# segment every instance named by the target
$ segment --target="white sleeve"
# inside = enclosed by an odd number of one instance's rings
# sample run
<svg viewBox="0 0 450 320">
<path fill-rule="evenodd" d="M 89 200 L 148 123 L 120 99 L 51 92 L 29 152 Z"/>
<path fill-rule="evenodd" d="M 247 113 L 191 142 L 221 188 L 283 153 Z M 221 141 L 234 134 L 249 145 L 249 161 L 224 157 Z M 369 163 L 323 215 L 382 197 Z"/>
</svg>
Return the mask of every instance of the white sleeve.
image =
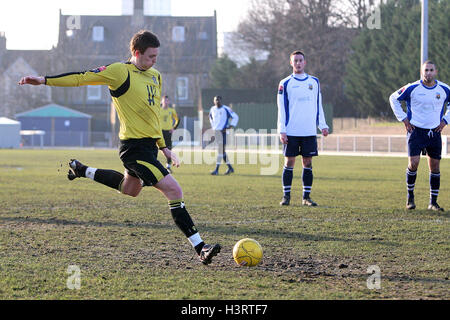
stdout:
<svg viewBox="0 0 450 320">
<path fill-rule="evenodd" d="M 236 127 L 238 123 L 239 119 L 239 116 L 235 112 L 230 109 L 231 118 L 232 118 L 230 122 L 230 126 Z"/>
<path fill-rule="evenodd" d="M 406 86 L 405 86 L 394 92 L 389 96 L 390 105 L 398 121 L 403 121 L 407 116 L 402 107 L 401 103 L 398 99 L 406 89 Z"/>
<path fill-rule="evenodd" d="M 443 115 L 443 120 L 445 121 L 447 125 L 450 124 L 450 101 L 449 101 L 446 106 L 447 110 L 444 116 Z"/>
<path fill-rule="evenodd" d="M 321 130 L 325 129 L 329 129 L 328 125 L 326 123 L 325 117 L 323 109 L 322 100 L 322 96 L 320 90 L 319 93 L 319 102 L 318 106 L 319 110 L 318 128 Z"/>
<path fill-rule="evenodd" d="M 214 109 L 211 108 L 209 112 L 209 120 L 212 127 L 213 125 L 213 121 L 212 110 Z"/>
<path fill-rule="evenodd" d="M 284 87 L 283 83 L 280 82 L 278 89 L 277 96 L 278 117 L 278 122 L 277 126 L 279 134 L 280 133 L 286 133 L 286 128 L 285 124 L 286 120 L 285 103 L 285 95 L 287 94 Z"/>
</svg>

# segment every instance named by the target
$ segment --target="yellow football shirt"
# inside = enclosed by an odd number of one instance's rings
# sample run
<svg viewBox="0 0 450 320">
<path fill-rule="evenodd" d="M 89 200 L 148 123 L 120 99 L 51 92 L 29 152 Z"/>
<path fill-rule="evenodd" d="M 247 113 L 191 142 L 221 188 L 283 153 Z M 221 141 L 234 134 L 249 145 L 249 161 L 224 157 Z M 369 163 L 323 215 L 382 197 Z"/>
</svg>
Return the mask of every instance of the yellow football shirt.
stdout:
<svg viewBox="0 0 450 320">
<path fill-rule="evenodd" d="M 131 63 L 119 63 L 119 62 L 88 71 L 68 73 L 55 76 L 45 76 L 46 85 L 67 87 L 89 85 L 108 85 L 120 123 L 119 139 L 124 140 L 131 139 L 148 138 L 148 137 L 156 139 L 158 147 L 162 148 L 166 146 L 163 138 L 161 126 L 160 115 L 161 110 L 160 103 L 162 85 L 161 74 L 155 69 L 141 70 Z"/>
<path fill-rule="evenodd" d="M 177 114 L 174 108 L 169 107 L 165 109 L 161 107 L 161 113 L 160 111 L 161 124 L 162 130 L 167 130 L 176 129 L 179 123 L 179 119 Z"/>
</svg>

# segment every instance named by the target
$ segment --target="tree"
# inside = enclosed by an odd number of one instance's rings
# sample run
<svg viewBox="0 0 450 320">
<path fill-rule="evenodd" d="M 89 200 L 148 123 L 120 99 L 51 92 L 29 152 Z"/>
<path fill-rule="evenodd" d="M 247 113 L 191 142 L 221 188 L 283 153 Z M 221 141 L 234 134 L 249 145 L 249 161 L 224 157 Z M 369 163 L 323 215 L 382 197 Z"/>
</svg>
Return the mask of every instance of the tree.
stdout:
<svg viewBox="0 0 450 320">
<path fill-rule="evenodd" d="M 265 82 L 259 84 L 259 79 L 255 77 L 254 81 L 261 87 L 268 86 L 275 88 L 280 80 L 292 72 L 289 62 L 289 54 L 295 50 L 301 49 L 305 52 L 307 63 L 307 72 L 320 78 L 324 100 L 335 105 L 346 106 L 344 99 L 342 76 L 349 51 L 351 41 L 355 34 L 355 30 L 347 28 L 348 20 L 342 19 L 342 14 L 336 11 L 336 7 L 340 1 L 334 0 L 255 0 L 245 20 L 238 25 L 238 33 L 240 42 L 245 43 L 250 56 L 252 51 L 261 50 L 268 52 L 268 57 L 264 66 L 268 76 L 261 79 Z"/>
<path fill-rule="evenodd" d="M 345 86 L 345 93 L 353 106 L 357 109 L 360 116 L 372 116 L 393 118 L 393 114 L 388 101 L 389 96 L 394 90 L 407 83 L 415 81 L 419 78 L 420 58 L 420 42 L 421 8 L 419 0 L 395 0 L 380 5 L 381 29 L 363 29 L 352 45 L 353 52 L 346 67 Z M 439 71 L 439 78 L 448 81 L 449 75 L 448 69 L 450 52 L 449 44 L 448 19 L 450 5 L 448 1 L 429 2 L 429 58 L 437 64 Z"/>
<path fill-rule="evenodd" d="M 237 88 L 238 84 L 235 82 L 238 77 L 238 69 L 237 64 L 233 61 L 226 55 L 218 58 L 215 63 L 211 69 L 210 74 L 211 79 L 213 88 Z"/>
</svg>

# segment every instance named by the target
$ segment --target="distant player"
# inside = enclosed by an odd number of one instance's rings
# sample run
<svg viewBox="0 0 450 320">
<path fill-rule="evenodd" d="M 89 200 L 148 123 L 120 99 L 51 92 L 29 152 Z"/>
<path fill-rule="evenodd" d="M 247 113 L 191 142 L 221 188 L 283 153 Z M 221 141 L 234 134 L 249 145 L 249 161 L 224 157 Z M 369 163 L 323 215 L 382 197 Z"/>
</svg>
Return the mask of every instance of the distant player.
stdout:
<svg viewBox="0 0 450 320">
<path fill-rule="evenodd" d="M 450 90 L 448 85 L 440 81 L 436 80 L 437 72 L 437 66 L 431 61 L 425 61 L 421 67 L 421 80 L 408 84 L 390 95 L 389 99 L 391 107 L 396 117 L 399 121 L 403 121 L 407 131 L 409 163 L 406 172 L 407 196 L 406 208 L 409 210 L 415 209 L 414 192 L 416 178 L 422 150 L 426 150 L 430 172 L 429 176 L 430 190 L 430 202 L 428 206 L 428 210 L 440 211 L 444 211 L 437 202 L 440 186 L 440 163 L 442 147 L 441 132 L 450 120 L 450 113 L 448 107 L 445 116 L 444 113 L 450 98 Z M 402 108 L 401 101 L 406 101 L 406 113 Z"/>
<path fill-rule="evenodd" d="M 219 175 L 219 169 L 222 159 L 227 164 L 228 168 L 224 175 L 228 175 L 234 172 L 233 168 L 226 153 L 226 147 L 227 139 L 226 140 L 227 131 L 226 130 L 236 126 L 238 122 L 239 117 L 231 108 L 227 106 L 222 104 L 222 96 L 215 96 L 213 102 L 214 100 L 214 106 L 212 106 L 209 113 L 209 117 L 212 129 L 215 131 L 215 140 L 217 144 L 218 148 L 218 152 L 215 170 L 210 173 L 213 175 Z"/>
<path fill-rule="evenodd" d="M 156 69 L 152 68 L 158 56 L 160 43 L 156 35 L 148 31 L 142 30 L 135 34 L 130 41 L 131 60 L 126 63 L 116 63 L 88 71 L 68 73 L 55 76 L 38 77 L 30 76 L 24 77 L 19 81 L 20 85 L 28 84 L 72 87 L 84 85 L 108 85 L 120 122 L 120 146 L 119 150 L 121 159 L 125 168 L 124 174 L 111 170 L 100 169 L 89 167 L 74 159 L 69 162 L 69 180 L 85 177 L 117 190 L 124 194 L 136 197 L 144 186 L 154 186 L 167 198 L 170 210 L 175 223 L 185 235 L 198 254 L 200 261 L 204 264 L 209 264 L 212 258 L 218 254 L 221 248 L 219 244 L 213 245 L 204 244 L 185 206 L 182 190 L 179 184 L 157 159 L 158 149 L 162 151 L 167 159 L 172 159 L 174 165 L 178 167 L 179 161 L 174 153 L 167 148 L 161 131 L 160 114 L 161 110 L 160 101 L 162 82 L 161 75 Z"/>
<path fill-rule="evenodd" d="M 284 194 L 280 205 L 290 205 L 291 188 L 293 177 L 293 173 L 296 157 L 301 155 L 303 167 L 302 177 L 303 185 L 303 195 L 302 204 L 308 206 L 317 206 L 317 203 L 313 201 L 310 197 L 313 182 L 312 159 L 313 156 L 318 156 L 317 143 L 317 128 L 319 128 L 324 136 L 328 135 L 328 127 L 326 123 L 322 103 L 322 97 L 320 87 L 319 79 L 305 73 L 306 60 L 303 52 L 299 51 L 294 51 L 290 56 L 290 64 L 294 73 L 280 81 L 278 89 L 277 99 L 278 109 L 278 128 L 280 136 L 280 140 L 283 145 L 283 152 L 285 160 L 282 177 L 282 184 Z"/>
<path fill-rule="evenodd" d="M 170 106 L 170 98 L 166 95 L 162 97 L 161 104 L 161 108 L 162 108 L 160 116 L 161 120 L 162 133 L 167 147 L 170 150 L 172 150 L 172 135 L 173 131 L 177 128 L 179 123 L 179 119 L 175 109 Z M 171 159 L 167 159 L 166 169 L 171 173 L 171 165 L 172 161 Z"/>
</svg>

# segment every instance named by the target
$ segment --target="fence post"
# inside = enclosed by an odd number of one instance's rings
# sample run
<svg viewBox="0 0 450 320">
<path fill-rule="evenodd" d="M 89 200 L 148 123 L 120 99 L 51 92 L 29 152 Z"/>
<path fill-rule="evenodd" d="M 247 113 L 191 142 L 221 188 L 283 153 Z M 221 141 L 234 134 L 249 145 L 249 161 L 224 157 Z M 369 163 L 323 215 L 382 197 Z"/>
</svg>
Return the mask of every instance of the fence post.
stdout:
<svg viewBox="0 0 450 320">
<path fill-rule="evenodd" d="M 353 136 L 353 152 L 356 152 L 356 136 Z"/>
<path fill-rule="evenodd" d="M 373 146 L 374 138 L 372 135 L 370 138 L 370 152 L 373 152 Z"/>
<path fill-rule="evenodd" d="M 186 141 L 187 139 L 186 133 L 187 129 L 187 116 L 184 116 L 183 119 L 184 134 L 183 135 L 183 143 L 184 145 L 188 142 Z"/>
<path fill-rule="evenodd" d="M 337 152 L 341 151 L 340 150 L 340 138 L 338 134 L 337 139 Z"/>
</svg>

